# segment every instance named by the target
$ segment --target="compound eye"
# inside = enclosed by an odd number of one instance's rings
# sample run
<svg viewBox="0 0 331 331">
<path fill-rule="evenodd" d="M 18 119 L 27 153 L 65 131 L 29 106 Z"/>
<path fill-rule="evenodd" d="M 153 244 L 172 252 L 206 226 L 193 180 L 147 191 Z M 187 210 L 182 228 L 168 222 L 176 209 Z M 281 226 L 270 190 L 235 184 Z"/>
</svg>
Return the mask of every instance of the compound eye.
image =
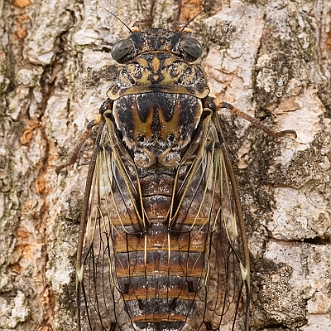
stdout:
<svg viewBox="0 0 331 331">
<path fill-rule="evenodd" d="M 125 39 L 123 40 L 121 40 L 114 45 L 111 51 L 111 54 L 114 60 L 121 63 L 122 62 L 121 60 L 130 52 L 133 47 L 132 43 L 129 40 Z"/>
<path fill-rule="evenodd" d="M 188 38 L 182 40 L 181 45 L 182 49 L 194 60 L 198 59 L 201 56 L 202 52 L 202 47 L 201 45 L 196 39 L 188 37 Z"/>
</svg>

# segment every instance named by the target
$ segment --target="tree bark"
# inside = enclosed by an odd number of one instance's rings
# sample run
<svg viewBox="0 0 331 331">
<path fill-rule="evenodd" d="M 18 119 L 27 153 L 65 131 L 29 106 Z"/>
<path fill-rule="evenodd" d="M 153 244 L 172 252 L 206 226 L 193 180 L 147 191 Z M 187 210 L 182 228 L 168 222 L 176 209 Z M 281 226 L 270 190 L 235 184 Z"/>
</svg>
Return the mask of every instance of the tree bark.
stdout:
<svg viewBox="0 0 331 331">
<path fill-rule="evenodd" d="M 221 115 L 239 186 L 244 212 L 252 266 L 251 330 L 278 330 L 327 331 L 331 330 L 330 259 L 330 215 L 331 99 L 330 78 L 331 56 L 331 1 L 301 1 L 279 0 L 265 1 L 185 0 L 180 21 L 187 22 L 201 12 L 189 25 L 204 48 L 201 65 L 207 76 L 212 96 L 232 104 L 276 130 L 293 129 L 298 137 L 271 138 L 244 120 L 222 110 Z M 128 29 L 107 11 L 115 14 L 130 27 L 135 21 L 147 18 L 151 1 L 77 0 L 15 0 L 0 2 L 1 13 L 0 88 L 1 118 L 0 281 L 0 330 L 71 331 L 76 329 L 75 286 L 75 260 L 78 236 L 78 229 L 88 162 L 94 141 L 87 143 L 77 163 L 56 176 L 55 167 L 66 161 L 87 124 L 96 115 L 115 76 L 117 65 L 109 53 L 113 44 L 129 34 Z M 154 12 L 154 27 L 170 28 L 175 15 L 176 1 L 158 0 Z"/>
</svg>

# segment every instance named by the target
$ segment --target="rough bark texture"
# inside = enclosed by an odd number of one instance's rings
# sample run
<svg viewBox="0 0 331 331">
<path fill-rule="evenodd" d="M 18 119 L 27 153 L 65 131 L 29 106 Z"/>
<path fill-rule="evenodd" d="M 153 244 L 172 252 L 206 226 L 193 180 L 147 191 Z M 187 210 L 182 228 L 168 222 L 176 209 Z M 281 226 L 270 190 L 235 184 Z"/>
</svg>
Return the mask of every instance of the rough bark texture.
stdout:
<svg viewBox="0 0 331 331">
<path fill-rule="evenodd" d="M 294 129 L 297 133 L 297 139 L 290 136 L 276 141 L 242 119 L 223 112 L 224 126 L 239 183 L 249 241 L 252 267 L 252 291 L 251 330 L 278 330 L 327 331 L 331 330 L 330 193 L 330 135 L 331 99 L 330 78 L 331 56 L 331 1 L 296 0 L 242 1 L 219 0 L 209 1 L 190 0 L 184 2 L 182 20 L 190 19 L 202 9 L 202 13 L 189 25 L 205 48 L 201 64 L 207 75 L 212 95 L 231 103 L 276 129 Z M 137 20 L 145 18 L 149 10 L 149 1 L 80 0 L 7 0 L 0 2 L 1 45 L 0 54 L 1 153 L 0 240 L 0 330 L 75 330 L 75 260 L 79 220 L 88 161 L 92 144 L 87 144 L 77 164 L 57 176 L 53 169 L 66 160 L 87 124 L 96 114 L 117 71 L 109 52 L 114 42 L 126 37 L 128 30 L 104 9 L 114 13 L 130 26 Z M 170 28 L 177 2 L 160 0 L 156 4 L 154 26 Z"/>
</svg>

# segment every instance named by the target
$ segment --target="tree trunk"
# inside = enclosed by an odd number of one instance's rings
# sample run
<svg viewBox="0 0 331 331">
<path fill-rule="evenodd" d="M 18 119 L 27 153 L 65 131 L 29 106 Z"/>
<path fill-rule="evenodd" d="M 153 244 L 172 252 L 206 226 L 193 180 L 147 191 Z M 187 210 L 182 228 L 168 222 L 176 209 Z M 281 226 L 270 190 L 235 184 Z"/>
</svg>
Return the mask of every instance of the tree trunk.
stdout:
<svg viewBox="0 0 331 331">
<path fill-rule="evenodd" d="M 330 138 L 331 97 L 330 80 L 331 52 L 331 1 L 301 1 L 279 0 L 265 1 L 185 0 L 180 21 L 187 22 L 201 12 L 189 25 L 204 48 L 201 65 L 207 76 L 212 96 L 230 103 L 258 119 L 275 130 L 293 129 L 298 137 L 271 138 L 244 120 L 222 110 L 222 118 L 242 200 L 251 257 L 252 275 L 251 330 L 279 330 L 327 331 L 331 330 L 330 253 L 330 159 L 331 155 Z M 14 0 L 1 2 L 1 68 L 0 75 L 1 128 L 0 272 L 0 330 L 76 330 L 75 287 L 75 265 L 79 220 L 89 159 L 93 145 L 92 141 L 87 143 L 77 163 L 57 176 L 54 168 L 67 160 L 87 123 L 95 117 L 116 74 L 116 65 L 109 52 L 113 44 L 129 34 L 128 29 L 108 11 L 115 14 L 130 27 L 136 21 L 147 17 L 151 1 L 79 0 Z M 158 0 L 154 12 L 154 27 L 171 28 L 177 1 Z"/>
</svg>

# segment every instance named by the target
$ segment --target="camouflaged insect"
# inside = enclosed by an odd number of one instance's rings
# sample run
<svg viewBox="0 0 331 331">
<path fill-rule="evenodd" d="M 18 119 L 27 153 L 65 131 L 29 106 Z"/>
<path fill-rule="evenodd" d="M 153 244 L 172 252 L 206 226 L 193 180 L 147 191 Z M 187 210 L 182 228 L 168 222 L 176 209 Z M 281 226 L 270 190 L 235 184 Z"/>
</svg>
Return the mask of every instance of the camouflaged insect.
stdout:
<svg viewBox="0 0 331 331">
<path fill-rule="evenodd" d="M 199 66 L 192 64 L 202 53 L 201 44 L 185 29 L 180 32 L 151 28 L 144 31 L 135 28 L 128 39 L 119 41 L 112 49 L 112 57 L 122 65 L 115 80 L 107 93 L 108 98 L 100 108 L 101 120 L 97 141 L 91 163 L 86 186 L 85 201 L 81 224 L 77 269 L 78 330 L 195 330 L 248 330 L 248 311 L 250 296 L 248 251 L 243 220 L 233 172 L 227 154 L 215 104 L 210 97 L 205 77 Z"/>
</svg>

